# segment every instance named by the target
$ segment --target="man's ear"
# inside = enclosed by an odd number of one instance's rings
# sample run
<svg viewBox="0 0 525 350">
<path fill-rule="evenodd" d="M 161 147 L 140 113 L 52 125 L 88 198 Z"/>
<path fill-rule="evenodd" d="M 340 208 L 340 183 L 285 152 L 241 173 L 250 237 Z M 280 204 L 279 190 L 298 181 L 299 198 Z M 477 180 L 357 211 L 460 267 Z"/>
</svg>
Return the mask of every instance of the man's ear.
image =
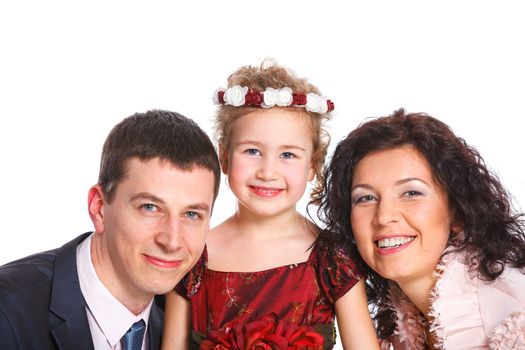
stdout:
<svg viewBox="0 0 525 350">
<path fill-rule="evenodd" d="M 89 215 L 93 223 L 95 229 L 95 233 L 102 233 L 104 230 L 104 208 L 105 202 L 102 189 L 100 185 L 95 185 L 90 188 L 88 195 L 88 209 Z"/>
<path fill-rule="evenodd" d="M 218 145 L 219 150 L 218 154 L 222 172 L 226 175 L 228 174 L 228 151 L 225 146 L 223 141 L 221 140 Z"/>
</svg>

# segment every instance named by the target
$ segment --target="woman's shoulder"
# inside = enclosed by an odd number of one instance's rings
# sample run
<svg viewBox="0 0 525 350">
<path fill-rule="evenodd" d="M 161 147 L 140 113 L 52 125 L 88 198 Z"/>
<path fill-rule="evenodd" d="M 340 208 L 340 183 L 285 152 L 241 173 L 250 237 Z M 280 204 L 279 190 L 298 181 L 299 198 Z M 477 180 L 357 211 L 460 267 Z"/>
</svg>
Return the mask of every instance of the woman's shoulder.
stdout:
<svg viewBox="0 0 525 350">
<path fill-rule="evenodd" d="M 507 265 L 500 277 L 493 281 L 488 281 L 480 280 L 480 288 L 486 289 L 488 294 L 492 292 L 496 292 L 503 295 L 507 299 L 511 300 L 525 309 L 525 271 Z"/>
<path fill-rule="evenodd" d="M 521 349 L 525 347 L 525 274 L 517 268 L 507 266 L 500 277 L 493 281 L 488 281 L 480 280 L 478 284 L 478 295 L 480 314 L 492 348 L 500 349 Z M 516 347 L 510 347 L 511 344 Z"/>
<path fill-rule="evenodd" d="M 487 281 L 482 278 L 471 269 L 464 252 L 451 252 L 446 255 L 438 267 L 439 278 L 432 293 L 432 313 L 434 318 L 433 327 L 444 344 L 445 348 L 453 348 L 467 341 L 486 345 L 498 337 L 494 334 L 503 334 L 514 337 L 515 342 L 519 335 L 525 336 L 525 295 L 523 291 L 525 287 L 525 275 L 517 269 L 507 266 L 503 274 L 494 281 Z M 516 330 L 513 335 L 511 328 Z M 469 328 L 469 332 L 464 331 Z"/>
<path fill-rule="evenodd" d="M 445 292 L 445 294 L 454 294 L 469 291 L 475 293 L 481 307 L 488 305 L 494 305 L 494 303 L 500 303 L 511 306 L 513 308 L 525 308 L 525 270 L 521 270 L 506 264 L 502 274 L 496 279 L 491 281 L 484 278 L 478 273 L 476 269 L 472 269 L 464 252 L 452 252 L 450 255 L 445 257 L 443 267 L 442 265 L 443 276 L 438 283 Z"/>
</svg>

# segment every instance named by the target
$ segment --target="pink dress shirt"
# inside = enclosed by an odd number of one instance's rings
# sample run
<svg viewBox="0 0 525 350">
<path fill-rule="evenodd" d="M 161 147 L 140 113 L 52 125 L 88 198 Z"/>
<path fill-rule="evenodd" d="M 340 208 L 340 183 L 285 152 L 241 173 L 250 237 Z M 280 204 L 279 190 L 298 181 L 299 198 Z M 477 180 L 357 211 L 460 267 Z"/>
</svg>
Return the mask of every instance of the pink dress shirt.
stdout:
<svg viewBox="0 0 525 350">
<path fill-rule="evenodd" d="M 87 305 L 86 311 L 95 350 L 104 349 L 121 350 L 121 345 L 120 340 L 132 324 L 142 319 L 146 322 L 146 330 L 153 299 L 141 314 L 135 315 L 116 299 L 103 284 L 96 274 L 91 258 L 91 250 L 90 252 L 92 234 L 77 246 L 77 266 L 80 285 L 81 290 Z M 145 334 L 142 346 L 142 350 L 147 350 L 146 345 L 146 332 Z"/>
</svg>

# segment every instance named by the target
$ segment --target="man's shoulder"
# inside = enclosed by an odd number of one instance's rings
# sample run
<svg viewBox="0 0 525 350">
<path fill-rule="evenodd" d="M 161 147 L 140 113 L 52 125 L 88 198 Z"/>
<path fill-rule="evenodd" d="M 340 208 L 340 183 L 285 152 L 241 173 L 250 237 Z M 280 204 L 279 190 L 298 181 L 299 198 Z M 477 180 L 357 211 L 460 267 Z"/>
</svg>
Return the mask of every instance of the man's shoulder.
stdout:
<svg viewBox="0 0 525 350">
<path fill-rule="evenodd" d="M 37 284 L 46 283 L 52 278 L 54 263 L 58 249 L 34 254 L 6 264 L 0 267 L 0 300 L 13 294 Z"/>
<path fill-rule="evenodd" d="M 33 288 L 41 288 L 44 286 L 49 287 L 53 278 L 55 267 L 55 263 L 59 255 L 66 250 L 73 260 L 75 246 L 87 236 L 87 234 L 83 234 L 61 247 L 31 255 L 8 263 L 0 267 L 0 302 L 11 295 Z M 68 261 L 68 265 L 73 269 L 77 268 Z"/>
</svg>

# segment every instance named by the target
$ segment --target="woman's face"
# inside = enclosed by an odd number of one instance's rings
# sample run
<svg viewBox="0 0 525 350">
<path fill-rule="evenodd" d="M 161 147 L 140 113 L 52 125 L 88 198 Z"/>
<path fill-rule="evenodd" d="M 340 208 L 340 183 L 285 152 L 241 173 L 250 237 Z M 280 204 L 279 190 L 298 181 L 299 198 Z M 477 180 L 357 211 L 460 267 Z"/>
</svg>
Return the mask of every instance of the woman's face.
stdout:
<svg viewBox="0 0 525 350">
<path fill-rule="evenodd" d="M 365 262 L 374 270 L 385 278 L 393 280 L 401 284 L 422 279 L 432 279 L 436 265 L 446 247 L 451 230 L 452 218 L 447 195 L 434 179 L 430 166 L 424 157 L 413 146 L 407 145 L 396 148 L 372 152 L 359 161 L 354 170 L 351 197 L 352 204 L 351 217 L 351 224 L 358 249 Z"/>
</svg>

